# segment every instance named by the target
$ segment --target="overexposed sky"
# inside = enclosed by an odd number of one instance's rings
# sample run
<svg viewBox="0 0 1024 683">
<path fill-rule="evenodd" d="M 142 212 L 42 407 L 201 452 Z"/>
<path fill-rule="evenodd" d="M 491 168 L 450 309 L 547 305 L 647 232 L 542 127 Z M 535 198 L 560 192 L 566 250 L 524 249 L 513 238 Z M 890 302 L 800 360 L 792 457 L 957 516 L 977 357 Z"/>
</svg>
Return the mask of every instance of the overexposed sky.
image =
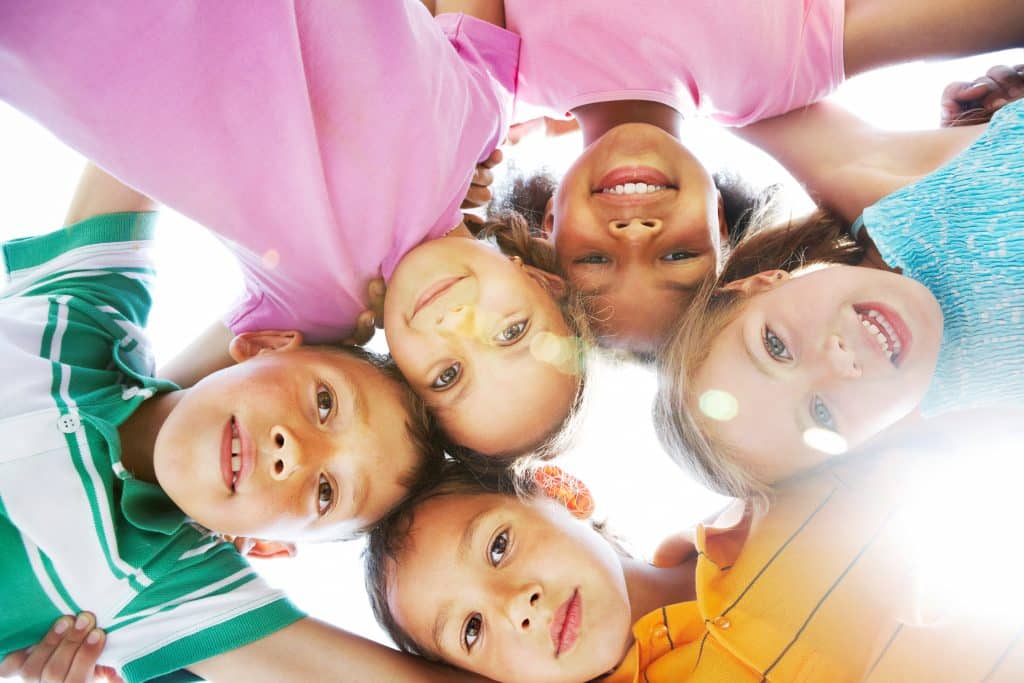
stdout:
<svg viewBox="0 0 1024 683">
<path fill-rule="evenodd" d="M 587 412 L 578 446 L 561 460 L 560 465 L 584 478 L 593 491 L 600 515 L 608 517 L 613 528 L 627 537 L 639 553 L 647 555 L 661 538 L 709 515 L 723 505 L 723 499 L 701 489 L 671 463 L 658 446 L 648 416 L 655 380 L 648 372 L 634 368 L 598 365 L 590 382 Z M 238 269 L 219 243 L 198 226 L 167 209 L 161 218 L 158 251 L 159 276 L 150 328 L 159 365 L 165 362 L 226 309 L 239 287 Z M 84 160 L 27 118 L 0 103 L 0 240 L 46 232 L 60 226 Z M 1024 63 L 1024 49 L 952 62 L 908 65 L 862 76 L 843 85 L 835 97 L 877 125 L 895 129 L 935 127 L 939 118 L 939 93 L 951 80 L 971 80 L 996 63 Z M 271 581 L 287 590 L 297 604 L 315 616 L 374 638 L 384 639 L 373 621 L 363 589 L 359 542 L 302 547 L 297 559 L 256 562 L 258 569 Z M 704 121 L 688 122 L 684 140 L 712 168 L 735 168 L 760 184 L 784 179 L 780 168 L 761 154 Z M 568 164 L 581 147 L 578 135 L 556 140 L 530 139 L 505 152 L 523 169 L 545 164 L 556 172 Z M 795 206 L 806 209 L 807 199 L 796 197 Z M 383 345 L 383 335 L 378 333 L 373 345 Z"/>
</svg>

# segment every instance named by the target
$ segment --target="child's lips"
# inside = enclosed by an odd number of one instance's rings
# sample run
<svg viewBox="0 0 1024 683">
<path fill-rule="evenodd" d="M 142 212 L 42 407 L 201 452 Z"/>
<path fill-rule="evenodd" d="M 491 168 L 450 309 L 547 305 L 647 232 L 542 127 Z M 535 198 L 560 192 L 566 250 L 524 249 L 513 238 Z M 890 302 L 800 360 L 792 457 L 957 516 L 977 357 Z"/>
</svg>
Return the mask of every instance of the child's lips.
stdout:
<svg viewBox="0 0 1024 683">
<path fill-rule="evenodd" d="M 550 628 L 551 638 L 555 648 L 556 658 L 573 647 L 577 639 L 582 621 L 582 599 L 577 586 L 572 594 L 554 613 Z"/>
<path fill-rule="evenodd" d="M 251 440 L 235 416 L 232 416 L 226 424 L 222 433 L 220 460 L 220 465 L 222 477 L 226 486 L 232 493 L 236 493 L 239 486 L 247 475 L 252 471 L 254 464 L 251 446 Z M 239 467 L 237 473 L 233 465 L 235 439 L 239 445 L 238 449 Z"/>
</svg>

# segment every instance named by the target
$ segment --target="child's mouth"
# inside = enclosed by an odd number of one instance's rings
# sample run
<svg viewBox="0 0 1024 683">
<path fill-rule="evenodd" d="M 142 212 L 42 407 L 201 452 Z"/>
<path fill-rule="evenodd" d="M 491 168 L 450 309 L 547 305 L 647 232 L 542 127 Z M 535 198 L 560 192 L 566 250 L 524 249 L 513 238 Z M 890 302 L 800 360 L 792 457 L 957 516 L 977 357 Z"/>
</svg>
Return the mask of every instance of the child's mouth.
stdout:
<svg viewBox="0 0 1024 683">
<path fill-rule="evenodd" d="M 883 354 L 893 366 L 899 367 L 908 349 L 911 336 L 909 330 L 901 317 L 894 311 L 886 306 L 872 302 L 853 306 L 861 324 L 874 344 L 878 346 Z"/>
<path fill-rule="evenodd" d="M 226 426 L 222 437 L 221 456 L 221 466 L 222 476 L 226 485 L 234 494 L 237 490 L 237 486 L 243 475 L 243 466 L 245 462 L 243 440 L 236 419 L 232 416 Z"/>
<path fill-rule="evenodd" d="M 550 628 L 551 637 L 555 647 L 555 657 L 559 656 L 573 646 L 577 639 L 582 620 L 582 600 L 577 587 L 570 597 L 555 611 Z"/>
</svg>

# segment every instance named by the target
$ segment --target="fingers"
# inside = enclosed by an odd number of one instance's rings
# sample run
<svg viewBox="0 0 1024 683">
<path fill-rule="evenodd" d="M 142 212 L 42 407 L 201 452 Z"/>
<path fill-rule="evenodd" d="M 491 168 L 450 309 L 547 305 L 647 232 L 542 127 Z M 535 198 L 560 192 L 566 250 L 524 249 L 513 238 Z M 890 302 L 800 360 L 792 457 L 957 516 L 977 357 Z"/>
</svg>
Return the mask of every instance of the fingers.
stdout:
<svg viewBox="0 0 1024 683">
<path fill-rule="evenodd" d="M 29 648 L 12 652 L 5 657 L 0 662 L 0 678 L 5 678 L 12 677 L 20 672 L 24 663 L 27 659 L 29 654 Z"/>
<path fill-rule="evenodd" d="M 383 322 L 384 306 L 387 288 L 383 278 L 376 278 L 369 283 L 368 288 L 368 303 L 369 309 L 373 314 L 373 318 L 370 323 L 378 328 L 383 328 Z"/>
<path fill-rule="evenodd" d="M 485 168 L 492 168 L 500 163 L 503 159 L 503 153 L 500 148 L 496 148 L 489 156 L 489 157 L 479 164 L 478 167 L 482 166 Z"/>
<path fill-rule="evenodd" d="M 361 346 L 369 342 L 375 332 L 376 314 L 370 310 L 365 310 L 358 315 L 355 325 L 355 328 L 350 336 L 341 342 L 345 345 Z"/>
<path fill-rule="evenodd" d="M 81 683 L 92 680 L 92 674 L 105 643 L 105 634 L 95 627 L 95 617 L 89 613 L 81 613 L 74 620 L 66 615 L 57 620 L 41 642 L 32 648 L 16 671 L 25 681 L 35 681 Z"/>
<path fill-rule="evenodd" d="M 971 125 L 988 121 L 993 113 L 1011 101 L 1024 97 L 1024 65 L 1009 66 L 1005 65 L 998 65 L 989 69 L 986 75 L 971 82 L 955 82 L 948 85 L 942 93 L 942 126 Z"/>
</svg>

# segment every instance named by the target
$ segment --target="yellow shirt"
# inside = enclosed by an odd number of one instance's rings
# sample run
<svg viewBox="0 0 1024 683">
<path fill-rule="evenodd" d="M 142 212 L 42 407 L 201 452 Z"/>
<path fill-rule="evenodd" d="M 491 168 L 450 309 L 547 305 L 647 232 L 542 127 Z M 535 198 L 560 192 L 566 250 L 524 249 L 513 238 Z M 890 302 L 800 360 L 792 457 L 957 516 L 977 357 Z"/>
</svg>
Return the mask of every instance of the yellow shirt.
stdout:
<svg viewBox="0 0 1024 683">
<path fill-rule="evenodd" d="M 780 488 L 767 513 L 743 507 L 741 521 L 729 528 L 697 527 L 694 540 L 698 556 L 696 571 L 696 600 L 664 607 L 641 618 L 633 626 L 635 643 L 617 670 L 604 680 L 608 683 L 699 681 L 979 681 L 1024 680 L 1024 617 L 1006 622 L 918 615 L 913 553 L 908 552 L 907 490 L 915 484 L 914 458 L 862 457 L 855 458 Z M 963 558 L 962 548 L 953 548 L 950 559 Z M 984 564 L 979 562 L 979 579 L 984 577 Z"/>
</svg>

